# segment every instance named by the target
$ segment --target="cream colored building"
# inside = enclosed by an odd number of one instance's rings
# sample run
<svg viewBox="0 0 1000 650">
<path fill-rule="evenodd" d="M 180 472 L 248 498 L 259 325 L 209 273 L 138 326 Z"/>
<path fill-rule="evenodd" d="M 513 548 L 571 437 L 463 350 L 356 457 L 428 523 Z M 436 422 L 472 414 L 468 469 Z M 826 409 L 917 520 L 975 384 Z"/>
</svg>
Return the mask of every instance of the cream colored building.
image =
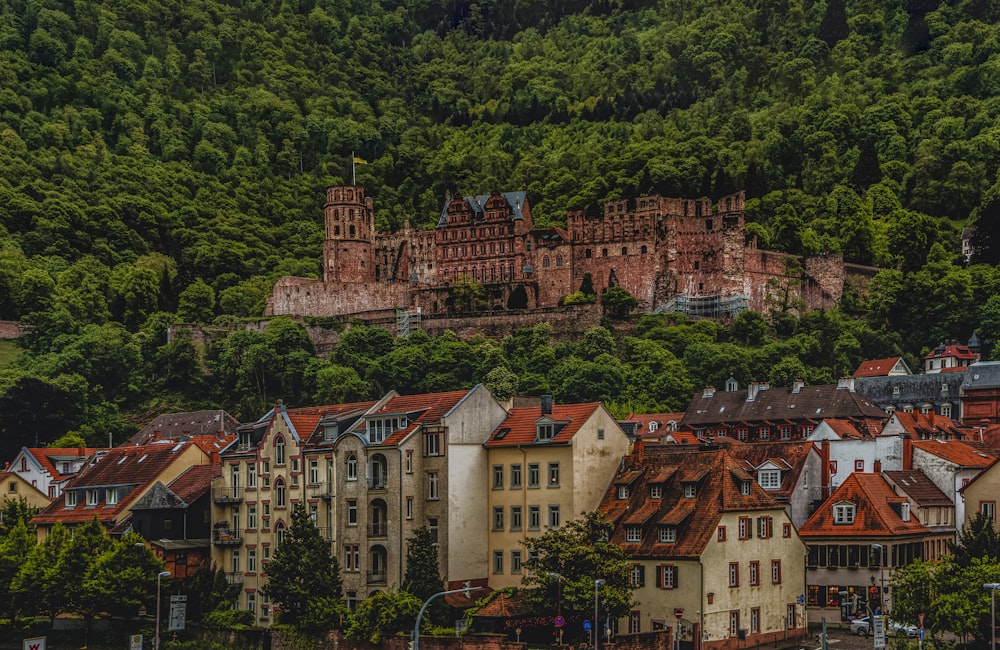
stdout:
<svg viewBox="0 0 1000 650">
<path fill-rule="evenodd" d="M 0 472 L 0 504 L 0 508 L 4 508 L 11 503 L 16 503 L 23 499 L 28 506 L 39 510 L 49 505 L 52 500 L 39 489 L 31 484 L 22 476 L 14 472 Z"/>
<path fill-rule="evenodd" d="M 596 509 L 630 444 L 628 437 L 601 403 L 553 405 L 550 397 L 544 395 L 541 406 L 511 409 L 508 416 L 496 428 L 485 445 L 488 455 L 486 472 L 476 477 L 476 488 L 488 498 L 488 508 L 483 519 L 468 521 L 469 525 L 482 525 L 489 530 L 488 555 L 489 586 L 494 589 L 520 585 L 526 556 L 523 541 Z"/>
<path fill-rule="evenodd" d="M 634 634 L 669 628 L 671 637 L 694 643 L 694 648 L 731 649 L 771 644 L 804 637 L 807 633 L 804 607 L 800 603 L 805 590 L 804 575 L 805 548 L 784 508 L 743 468 L 743 464 L 724 449 L 701 450 L 696 447 L 644 447 L 641 443 L 615 476 L 599 510 L 615 527 L 611 541 L 621 546 L 633 560 L 634 610 L 615 624 L 614 634 Z"/>
</svg>

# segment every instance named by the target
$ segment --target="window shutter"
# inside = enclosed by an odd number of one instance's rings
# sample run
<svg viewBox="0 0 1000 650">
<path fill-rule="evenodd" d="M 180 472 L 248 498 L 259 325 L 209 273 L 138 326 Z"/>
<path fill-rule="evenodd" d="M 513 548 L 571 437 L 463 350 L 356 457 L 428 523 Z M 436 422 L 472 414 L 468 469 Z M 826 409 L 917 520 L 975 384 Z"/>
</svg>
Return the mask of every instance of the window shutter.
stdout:
<svg viewBox="0 0 1000 650">
<path fill-rule="evenodd" d="M 640 564 L 639 569 L 639 587 L 645 587 L 645 566 Z"/>
<path fill-rule="evenodd" d="M 661 565 L 657 565 L 656 570 L 656 588 L 661 589 L 663 588 L 663 584 L 664 582 L 663 577 L 663 573 L 666 567 Z"/>
<path fill-rule="evenodd" d="M 679 587 L 679 567 L 674 565 L 671 569 L 673 573 L 673 586 L 675 589 Z"/>
</svg>

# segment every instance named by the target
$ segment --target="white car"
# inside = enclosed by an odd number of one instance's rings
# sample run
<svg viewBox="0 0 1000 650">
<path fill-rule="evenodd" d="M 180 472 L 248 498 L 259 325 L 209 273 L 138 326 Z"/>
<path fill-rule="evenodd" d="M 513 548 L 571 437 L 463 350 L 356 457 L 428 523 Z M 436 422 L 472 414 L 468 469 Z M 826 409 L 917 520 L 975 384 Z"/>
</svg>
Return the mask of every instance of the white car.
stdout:
<svg viewBox="0 0 1000 650">
<path fill-rule="evenodd" d="M 899 637 L 917 637 L 919 633 L 919 628 L 915 625 L 899 623 L 895 621 L 889 621 L 887 627 L 887 635 Z M 871 624 L 868 616 L 852 620 L 850 627 L 850 632 L 857 635 L 867 637 L 871 634 Z"/>
</svg>

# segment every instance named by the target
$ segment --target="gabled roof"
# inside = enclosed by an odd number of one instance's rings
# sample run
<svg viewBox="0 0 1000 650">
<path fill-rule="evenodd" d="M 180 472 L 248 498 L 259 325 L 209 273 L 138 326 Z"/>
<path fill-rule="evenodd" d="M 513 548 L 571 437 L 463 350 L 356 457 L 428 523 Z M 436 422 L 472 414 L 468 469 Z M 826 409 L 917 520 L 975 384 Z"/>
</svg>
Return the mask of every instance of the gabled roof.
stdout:
<svg viewBox="0 0 1000 650">
<path fill-rule="evenodd" d="M 853 375 L 854 378 L 862 377 L 883 376 L 888 376 L 892 371 L 897 370 L 906 375 L 912 374 L 901 356 L 889 357 L 890 358 L 863 361 L 856 370 Z M 899 368 L 896 367 L 901 364 Z"/>
<path fill-rule="evenodd" d="M 887 414 L 852 390 L 834 385 L 802 386 L 797 392 L 790 388 L 770 388 L 758 391 L 753 399 L 748 401 L 748 391 L 732 391 L 700 392 L 696 394 L 689 405 L 684 421 L 686 425 L 693 426 L 729 423 L 772 421 L 786 419 L 790 421 L 827 418 L 865 418 L 884 419 Z"/>
<path fill-rule="evenodd" d="M 972 390 L 984 390 L 1000 388 L 1000 361 L 993 361 L 983 362 L 982 361 L 970 365 L 965 370 L 964 379 L 961 385 L 961 391 L 966 392 Z"/>
<path fill-rule="evenodd" d="M 960 426 L 952 419 L 933 412 L 924 413 L 914 412 L 904 412 L 896 411 L 889 419 L 895 419 L 903 429 L 914 437 L 922 439 L 937 438 L 944 436 L 961 439 L 965 438 L 973 431 L 969 428 Z"/>
<path fill-rule="evenodd" d="M 178 440 L 184 437 L 209 436 L 231 440 L 240 424 L 235 418 L 222 409 L 164 414 L 156 417 L 130 438 L 130 443 L 134 445 L 147 444 L 157 440 Z"/>
<path fill-rule="evenodd" d="M 102 448 L 90 448 L 80 447 L 78 448 L 22 448 L 22 452 L 35 462 L 41 469 L 55 480 L 71 476 L 73 472 L 63 474 L 59 468 L 61 461 L 68 461 L 77 462 L 90 458 Z"/>
<path fill-rule="evenodd" d="M 921 524 L 916 516 L 911 516 L 909 521 L 903 521 L 900 514 L 893 506 L 901 504 L 905 499 L 895 494 L 891 487 L 881 475 L 855 472 L 848 476 L 836 490 L 798 530 L 800 537 L 808 538 L 856 536 L 862 538 L 928 534 L 928 529 Z M 855 505 L 855 514 L 853 522 L 848 524 L 834 524 L 834 505 L 848 503 Z"/>
<path fill-rule="evenodd" d="M 996 461 L 996 457 L 959 440 L 935 440 L 919 440 L 912 443 L 914 448 L 936 456 L 948 462 L 963 468 L 984 468 L 990 466 Z"/>
<path fill-rule="evenodd" d="M 390 446 L 399 444 L 419 427 L 438 422 L 446 416 L 476 389 L 472 389 L 435 393 L 408 395 L 396 395 L 374 406 L 365 414 L 365 418 L 382 415 L 407 414 L 409 423 L 406 428 L 398 430 L 387 436 L 383 442 L 377 444 Z M 351 430 L 360 432 L 364 430 L 365 420 L 361 418 Z"/>
<path fill-rule="evenodd" d="M 827 418 L 822 421 L 829 429 L 841 439 L 859 439 L 879 435 L 882 429 L 882 424 L 880 420 L 863 419 L 861 420 L 853 420 L 842 418 Z"/>
<path fill-rule="evenodd" d="M 64 486 L 64 492 L 76 490 L 81 492 L 76 506 L 67 507 L 65 498 L 57 499 L 33 518 L 31 524 L 81 523 L 97 516 L 105 525 L 119 521 L 120 516 L 125 515 L 136 498 L 155 481 L 195 443 L 189 441 L 172 444 L 159 443 L 140 446 L 122 446 L 98 455 Z M 88 489 L 100 489 L 112 487 L 120 489 L 118 503 L 109 505 L 104 499 L 95 506 L 88 506 L 82 492 Z"/>
<path fill-rule="evenodd" d="M 632 413 L 626 418 L 625 422 L 635 423 L 636 427 L 634 435 L 641 438 L 662 438 L 675 431 L 671 431 L 670 422 L 680 425 L 685 415 L 685 412 L 669 412 L 667 413 L 661 413 L 639 414 Z"/>
<path fill-rule="evenodd" d="M 946 345 L 942 343 L 937 347 L 931 350 L 923 359 L 931 359 L 947 357 L 952 357 L 965 360 L 975 360 L 978 356 L 967 345 L 953 344 Z"/>
<path fill-rule="evenodd" d="M 781 480 L 779 489 L 766 491 L 775 498 L 784 501 L 790 498 L 811 453 L 817 453 L 813 443 L 806 441 L 777 441 L 745 443 L 729 439 L 728 444 L 729 454 L 743 462 L 743 467 L 755 475 L 757 470 L 769 463 L 773 463 L 781 472 Z"/>
<path fill-rule="evenodd" d="M 602 516 L 616 527 L 610 541 L 622 547 L 634 558 L 698 558 L 715 534 L 717 525 L 723 513 L 736 512 L 756 513 L 781 510 L 781 506 L 754 481 L 738 478 L 732 470 L 744 471 L 740 461 L 723 448 L 699 449 L 692 447 L 639 446 L 626 458 L 620 474 L 642 471 L 640 477 L 633 483 L 626 499 L 618 499 L 619 493 L 613 485 L 605 495 L 598 509 Z M 660 543 L 656 526 L 676 526 L 676 543 Z M 643 525 L 642 543 L 626 542 L 625 526 Z M 661 481 L 663 477 L 661 499 L 650 499 L 649 483 Z M 684 496 L 684 484 L 696 486 L 694 498 Z M 743 483 L 749 483 L 750 494 L 743 494 Z"/>
<path fill-rule="evenodd" d="M 947 401 L 956 402 L 959 398 L 964 376 L 969 368 L 956 366 L 953 373 L 941 373 L 859 377 L 854 380 L 855 391 L 873 404 L 895 404 L 928 402 L 935 404 Z"/>
<path fill-rule="evenodd" d="M 10 480 L 15 480 L 26 489 L 30 489 L 38 494 L 35 496 L 48 500 L 48 496 L 35 486 L 31 484 L 16 472 L 4 471 L 0 473 L 0 485 Z M 27 496 L 19 492 L 18 492 L 18 496 Z"/>
<path fill-rule="evenodd" d="M 478 223 L 484 219 L 487 201 L 492 197 L 492 194 L 450 198 L 446 201 L 441 213 L 437 227 L 447 227 L 447 217 L 449 208 L 454 201 L 465 202 L 473 214 L 473 223 Z M 510 220 L 523 220 L 526 201 L 526 192 L 522 191 L 504 192 L 499 194 L 506 202 L 511 211 Z"/>
<path fill-rule="evenodd" d="M 221 466 L 216 464 L 192 466 L 165 487 L 159 480 L 132 506 L 131 510 L 144 509 L 185 509 L 210 490 L 212 479 L 221 476 Z"/>
<path fill-rule="evenodd" d="M 926 476 L 922 470 L 906 470 L 884 471 L 883 474 L 898 491 L 903 493 L 915 502 L 919 507 L 946 506 L 954 505 L 952 501 Z"/>
<path fill-rule="evenodd" d="M 601 406 L 600 401 L 582 404 L 553 404 L 551 413 L 543 414 L 540 406 L 534 407 L 512 408 L 508 415 L 492 433 L 483 446 L 490 448 L 532 445 L 568 444 L 581 427 Z M 548 417 L 563 425 L 551 440 L 537 441 L 537 422 L 543 417 Z"/>
</svg>

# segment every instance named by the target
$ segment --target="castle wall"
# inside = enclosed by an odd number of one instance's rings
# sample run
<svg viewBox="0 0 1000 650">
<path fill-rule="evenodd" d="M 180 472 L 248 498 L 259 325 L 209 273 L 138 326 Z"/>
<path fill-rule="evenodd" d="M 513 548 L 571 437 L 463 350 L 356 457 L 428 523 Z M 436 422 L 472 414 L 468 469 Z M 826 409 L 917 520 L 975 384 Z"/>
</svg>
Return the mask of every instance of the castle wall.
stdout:
<svg viewBox="0 0 1000 650">
<path fill-rule="evenodd" d="M 328 283 L 303 278 L 285 277 L 276 282 L 267 311 L 267 315 L 320 316 L 334 316 L 388 309 L 407 308 L 411 305 L 409 283 Z"/>
</svg>

